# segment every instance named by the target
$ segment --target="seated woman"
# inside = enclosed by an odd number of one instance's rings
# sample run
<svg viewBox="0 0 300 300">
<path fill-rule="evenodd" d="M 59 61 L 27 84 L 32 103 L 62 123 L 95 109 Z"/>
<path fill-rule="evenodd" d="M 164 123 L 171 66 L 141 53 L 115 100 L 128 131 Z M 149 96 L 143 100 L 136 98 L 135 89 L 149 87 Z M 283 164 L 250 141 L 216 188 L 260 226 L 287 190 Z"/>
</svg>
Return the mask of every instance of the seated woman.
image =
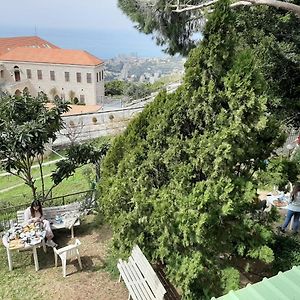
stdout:
<svg viewBox="0 0 300 300">
<path fill-rule="evenodd" d="M 52 240 L 54 236 L 50 226 L 50 222 L 43 217 L 43 214 L 41 202 L 38 200 L 34 200 L 31 204 L 31 206 L 26 209 L 24 213 L 24 220 L 28 223 L 32 223 L 41 222 L 46 232 L 46 239 L 47 237 L 46 245 L 50 247 L 55 247 L 58 245 Z"/>
</svg>

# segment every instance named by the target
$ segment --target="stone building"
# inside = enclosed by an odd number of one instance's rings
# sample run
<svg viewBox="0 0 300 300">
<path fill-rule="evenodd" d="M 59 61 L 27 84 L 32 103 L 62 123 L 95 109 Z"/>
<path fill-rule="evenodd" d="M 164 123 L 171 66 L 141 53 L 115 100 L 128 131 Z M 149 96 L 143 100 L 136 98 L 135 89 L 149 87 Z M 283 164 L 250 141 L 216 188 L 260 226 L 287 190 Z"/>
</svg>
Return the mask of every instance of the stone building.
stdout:
<svg viewBox="0 0 300 300">
<path fill-rule="evenodd" d="M 60 97 L 68 101 L 72 100 L 83 104 L 94 105 L 102 103 L 104 99 L 104 65 L 103 61 L 87 52 L 82 50 L 72 50 L 60 48 L 38 37 L 16 37 L 14 38 L 0 38 L 0 87 L 2 91 L 6 91 L 11 94 L 18 94 L 26 90 L 35 97 L 39 92 L 44 92 L 50 100 L 56 97 Z"/>
</svg>

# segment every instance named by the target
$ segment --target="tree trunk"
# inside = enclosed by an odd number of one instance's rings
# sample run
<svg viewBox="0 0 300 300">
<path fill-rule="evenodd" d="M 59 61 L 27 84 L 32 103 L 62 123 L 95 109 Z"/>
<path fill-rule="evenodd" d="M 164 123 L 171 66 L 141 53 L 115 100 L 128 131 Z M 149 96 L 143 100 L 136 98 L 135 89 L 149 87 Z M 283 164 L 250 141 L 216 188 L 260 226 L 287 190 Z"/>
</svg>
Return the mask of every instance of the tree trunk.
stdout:
<svg viewBox="0 0 300 300">
<path fill-rule="evenodd" d="M 43 165 L 43 155 L 38 155 L 38 158 L 37 156 L 40 171 L 40 175 L 42 188 L 42 195 L 44 201 L 45 199 L 45 186 L 43 174 L 42 163 Z"/>
</svg>

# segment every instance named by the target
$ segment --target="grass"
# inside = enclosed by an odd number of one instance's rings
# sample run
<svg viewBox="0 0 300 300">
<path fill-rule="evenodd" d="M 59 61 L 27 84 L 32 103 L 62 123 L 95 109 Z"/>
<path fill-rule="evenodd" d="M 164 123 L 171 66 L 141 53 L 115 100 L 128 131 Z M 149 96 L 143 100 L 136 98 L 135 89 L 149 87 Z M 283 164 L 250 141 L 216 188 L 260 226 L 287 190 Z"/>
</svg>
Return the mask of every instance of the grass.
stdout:
<svg viewBox="0 0 300 300">
<path fill-rule="evenodd" d="M 56 152 L 60 154 L 58 155 L 52 152 L 47 155 L 47 153 L 44 157 L 44 159 L 43 163 L 45 163 L 55 160 L 60 159 L 62 158 L 60 157 L 65 155 L 65 151 L 63 150 L 58 151 Z M 0 168 L 0 174 L 2 173 L 6 173 L 6 171 Z M 36 165 L 38 164 L 37 161 L 33 164 Z M 60 155 L 62 156 L 59 156 Z"/>
<path fill-rule="evenodd" d="M 4 189 L 20 184 L 24 182 L 22 179 L 16 176 L 12 175 L 9 175 L 1 177 L 0 176 L 1 190 Z M 52 165 L 47 165 L 43 167 L 43 172 L 44 176 L 48 174 L 51 174 L 52 171 L 55 170 L 55 164 L 50 164 Z M 32 170 L 32 175 L 34 179 L 40 180 L 37 178 L 40 178 L 40 172 L 39 168 L 35 168 L 33 169 Z"/>
<path fill-rule="evenodd" d="M 82 171 L 85 168 L 83 167 L 77 169 L 74 175 L 64 181 L 56 187 L 53 190 L 52 196 L 54 197 L 77 192 L 89 189 L 89 183 L 85 178 Z M 23 185 L 15 188 L 6 192 L 1 193 L 1 198 L 0 203 L 4 202 L 11 205 L 18 205 L 23 203 L 27 203 L 31 201 L 32 197 L 31 189 L 27 185 Z M 52 186 L 52 182 L 50 176 L 45 179 L 45 184 L 46 190 Z M 39 179 L 37 186 L 39 192 L 41 189 L 41 182 Z M 2 179 L 0 179 L 1 185 L 2 189 Z M 50 166 L 46 166 L 47 169 Z"/>
</svg>

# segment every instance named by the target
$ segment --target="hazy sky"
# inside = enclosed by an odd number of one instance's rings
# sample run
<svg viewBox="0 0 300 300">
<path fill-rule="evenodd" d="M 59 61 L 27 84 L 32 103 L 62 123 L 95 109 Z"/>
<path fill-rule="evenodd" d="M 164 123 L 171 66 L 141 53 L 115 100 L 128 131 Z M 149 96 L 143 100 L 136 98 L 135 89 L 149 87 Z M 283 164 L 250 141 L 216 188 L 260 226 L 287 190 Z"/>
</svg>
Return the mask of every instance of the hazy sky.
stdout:
<svg viewBox="0 0 300 300">
<path fill-rule="evenodd" d="M 83 28 L 105 29 L 103 28 L 118 29 L 129 28 L 133 27 L 133 23 L 127 18 L 117 6 L 117 0 L 8 0 L 1 3 L 1 11 L 0 26 L 17 26 L 53 28 Z"/>
<path fill-rule="evenodd" d="M 145 57 L 163 55 L 161 50 L 150 37 L 140 33 L 134 28 L 134 24 L 129 19 L 117 6 L 117 0 L 6 0 L 2 0 L 1 6 L 0 29 L 0 37 L 37 35 L 63 48 L 76 49 L 84 49 L 99 57 L 108 58 L 121 54 L 135 53 Z"/>
</svg>

